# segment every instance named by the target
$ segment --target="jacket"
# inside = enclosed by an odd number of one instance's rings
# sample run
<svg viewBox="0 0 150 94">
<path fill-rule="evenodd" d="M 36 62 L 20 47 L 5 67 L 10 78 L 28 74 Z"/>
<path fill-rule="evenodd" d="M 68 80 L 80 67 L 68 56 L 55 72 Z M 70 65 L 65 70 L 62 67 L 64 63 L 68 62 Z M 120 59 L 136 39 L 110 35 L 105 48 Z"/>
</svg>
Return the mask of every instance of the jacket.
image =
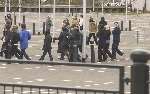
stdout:
<svg viewBox="0 0 150 94">
<path fill-rule="evenodd" d="M 119 27 L 115 27 L 113 31 L 112 30 L 113 39 L 113 43 L 119 43 L 120 41 L 120 37 L 121 31 Z"/>
<path fill-rule="evenodd" d="M 97 31 L 97 26 L 95 22 L 89 22 L 89 32 L 92 33 L 96 33 Z"/>
<path fill-rule="evenodd" d="M 45 35 L 45 36 L 43 48 L 43 50 L 47 50 L 52 49 L 51 45 L 52 39 L 51 35 L 49 34 Z"/>
<path fill-rule="evenodd" d="M 12 32 L 12 35 L 11 42 L 14 46 L 14 44 L 18 44 L 18 43 L 20 40 L 19 33 L 15 32 Z"/>
<path fill-rule="evenodd" d="M 19 34 L 20 38 L 20 47 L 21 49 L 25 49 L 28 48 L 28 40 L 32 39 L 31 38 L 31 35 L 29 31 L 27 30 L 21 30 Z"/>
</svg>

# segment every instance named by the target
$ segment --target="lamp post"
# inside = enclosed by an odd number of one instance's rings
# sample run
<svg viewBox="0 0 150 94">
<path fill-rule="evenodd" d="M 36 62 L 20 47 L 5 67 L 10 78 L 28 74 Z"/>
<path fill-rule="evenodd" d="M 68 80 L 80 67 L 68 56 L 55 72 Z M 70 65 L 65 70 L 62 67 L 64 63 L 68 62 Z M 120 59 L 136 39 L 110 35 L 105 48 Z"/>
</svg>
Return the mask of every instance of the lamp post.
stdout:
<svg viewBox="0 0 150 94">
<path fill-rule="evenodd" d="M 70 10 L 71 6 L 71 0 L 69 0 L 69 15 L 70 17 L 71 8 Z"/>
<path fill-rule="evenodd" d="M 40 8 L 41 10 L 41 0 L 38 1 L 39 5 L 39 9 L 38 14 L 39 26 L 39 33 L 40 31 L 40 22 L 41 12 Z"/>
<path fill-rule="evenodd" d="M 7 14 L 7 0 L 5 0 L 5 17 Z"/>
<path fill-rule="evenodd" d="M 95 0 L 93 0 L 93 13 L 95 10 Z"/>
<path fill-rule="evenodd" d="M 8 7 L 9 11 L 10 13 L 11 5 L 11 0 L 8 0 L 9 8 Z"/>
<path fill-rule="evenodd" d="M 54 0 L 53 5 L 53 37 L 54 39 L 55 29 L 55 24 L 56 16 L 55 18 L 56 14 L 56 0 Z"/>
<path fill-rule="evenodd" d="M 19 0 L 19 25 L 21 22 L 21 0 Z"/>
<path fill-rule="evenodd" d="M 83 49 L 82 58 L 85 59 L 86 57 L 86 0 L 83 0 Z"/>
</svg>

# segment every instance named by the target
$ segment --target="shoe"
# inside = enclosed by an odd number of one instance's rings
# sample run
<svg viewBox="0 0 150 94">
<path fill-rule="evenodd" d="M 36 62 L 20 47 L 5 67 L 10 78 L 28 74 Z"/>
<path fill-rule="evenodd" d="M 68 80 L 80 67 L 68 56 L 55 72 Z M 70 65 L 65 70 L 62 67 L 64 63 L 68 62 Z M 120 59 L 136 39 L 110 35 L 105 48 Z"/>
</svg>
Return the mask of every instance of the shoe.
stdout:
<svg viewBox="0 0 150 94">
<path fill-rule="evenodd" d="M 29 60 L 31 60 L 31 58 L 26 59 Z"/>
<path fill-rule="evenodd" d="M 60 58 L 60 60 L 64 60 L 64 58 Z"/>
<path fill-rule="evenodd" d="M 41 58 L 40 58 L 39 60 L 45 60 Z"/>
<path fill-rule="evenodd" d="M 53 58 L 50 58 L 50 61 L 53 61 Z"/>
</svg>

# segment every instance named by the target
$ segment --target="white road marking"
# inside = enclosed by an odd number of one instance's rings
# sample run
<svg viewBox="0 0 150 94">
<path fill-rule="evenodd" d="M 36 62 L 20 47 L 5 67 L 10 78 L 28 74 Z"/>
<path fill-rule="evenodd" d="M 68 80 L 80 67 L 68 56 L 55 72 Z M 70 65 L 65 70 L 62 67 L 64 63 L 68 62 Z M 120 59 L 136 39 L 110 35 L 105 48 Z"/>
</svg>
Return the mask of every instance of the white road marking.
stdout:
<svg viewBox="0 0 150 94">
<path fill-rule="evenodd" d="M 57 70 L 55 69 L 47 69 L 51 71 Z"/>
<path fill-rule="evenodd" d="M 31 68 L 23 68 L 27 70 L 33 69 Z"/>
<path fill-rule="evenodd" d="M 74 86 L 77 88 L 81 88 L 81 86 Z"/>
<path fill-rule="evenodd" d="M 114 82 L 105 82 L 107 83 L 102 83 L 105 85 L 112 84 Z"/>
<path fill-rule="evenodd" d="M 43 79 L 35 79 L 36 81 L 43 82 L 45 80 Z"/>
<path fill-rule="evenodd" d="M 8 67 L 0 67 L 0 69 L 6 69 Z"/>
<path fill-rule="evenodd" d="M 102 73 L 106 71 L 98 71 L 96 72 L 101 72 Z"/>
<path fill-rule="evenodd" d="M 131 94 L 131 92 L 125 92 L 125 94 Z"/>
<path fill-rule="evenodd" d="M 38 69 L 41 67 L 38 66 L 34 68 Z"/>
<path fill-rule="evenodd" d="M 83 81 L 87 83 L 92 83 L 94 81 Z"/>
<path fill-rule="evenodd" d="M 96 69 L 88 69 L 92 71 Z"/>
<path fill-rule="evenodd" d="M 13 90 L 5 90 L 5 92 L 11 92 Z"/>
<path fill-rule="evenodd" d="M 49 68 L 54 66 L 47 66 Z"/>
<path fill-rule="evenodd" d="M 108 68 L 101 68 L 102 70 L 106 70 Z"/>
<path fill-rule="evenodd" d="M 24 82 L 17 82 L 17 84 L 22 84 Z"/>
<path fill-rule="evenodd" d="M 22 78 L 17 77 L 12 79 L 16 80 L 20 80 Z"/>
<path fill-rule="evenodd" d="M 4 66 L 8 64 L 0 64 Z"/>
<path fill-rule="evenodd" d="M 65 82 L 70 82 L 72 80 L 61 80 Z"/>
<path fill-rule="evenodd" d="M 78 72 L 82 72 L 84 70 L 72 70 Z"/>
<path fill-rule="evenodd" d="M 86 87 L 90 87 L 92 85 L 83 85 Z"/>
<path fill-rule="evenodd" d="M 93 84 L 93 85 L 97 86 L 101 84 Z"/>
<path fill-rule="evenodd" d="M 34 81 L 27 81 L 28 83 L 32 83 Z"/>
</svg>

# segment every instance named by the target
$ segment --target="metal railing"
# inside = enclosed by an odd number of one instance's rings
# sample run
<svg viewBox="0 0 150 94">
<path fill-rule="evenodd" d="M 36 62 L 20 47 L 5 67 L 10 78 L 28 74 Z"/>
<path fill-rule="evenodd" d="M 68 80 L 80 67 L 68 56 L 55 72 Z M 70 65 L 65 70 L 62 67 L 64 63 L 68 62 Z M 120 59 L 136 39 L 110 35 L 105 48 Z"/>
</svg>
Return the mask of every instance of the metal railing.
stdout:
<svg viewBox="0 0 150 94">
<path fill-rule="evenodd" d="M 37 93 L 35 94 L 42 94 L 43 91 L 41 90 L 45 90 L 46 92 L 47 93 L 43 92 L 46 94 L 49 94 L 53 91 L 54 94 L 60 94 L 62 93 L 62 89 L 63 90 L 65 94 L 68 94 L 70 92 L 73 94 L 88 94 L 88 93 L 92 94 L 90 93 L 95 94 L 99 94 L 97 93 L 104 94 L 119 94 L 119 93 L 118 91 L 114 91 L 98 90 L 88 89 L 72 88 L 56 87 L 44 86 L 28 85 L 24 85 L 12 84 L 8 84 L 0 83 L 0 86 L 4 87 L 3 88 L 3 94 L 7 94 L 6 92 L 6 88 L 8 87 L 12 87 L 12 91 L 8 93 L 14 94 L 15 93 L 24 94 L 25 90 L 25 88 L 27 89 L 28 87 L 29 92 L 28 90 L 28 94 L 32 94 L 33 92 L 33 91 Z M 14 91 L 16 91 L 15 88 L 17 88 L 17 92 Z"/>
<path fill-rule="evenodd" d="M 31 92 L 32 90 L 32 88 L 36 88 L 39 89 L 39 93 L 37 94 L 41 94 L 40 91 L 42 89 L 47 89 L 48 92 L 50 88 L 51 89 L 56 89 L 57 91 L 61 90 L 59 89 L 64 90 L 67 92 L 70 90 L 76 91 L 75 92 L 75 94 L 79 94 L 76 92 L 81 91 L 85 92 L 83 93 L 86 94 L 88 90 L 89 93 L 89 91 L 94 93 L 95 94 L 98 92 L 101 94 L 101 93 L 104 94 L 124 94 L 124 74 L 125 76 L 124 71 L 125 71 L 124 66 L 114 65 L 102 65 L 98 64 L 82 63 L 77 63 L 79 62 L 73 63 L 66 63 L 60 62 L 62 63 L 57 62 L 53 62 L 39 61 L 29 61 L 13 60 L 0 60 L 0 63 L 6 63 L 10 64 L 12 63 L 27 64 L 38 64 L 53 65 L 58 65 L 73 66 L 87 67 L 102 68 L 117 69 L 119 70 L 119 90 L 117 91 L 110 91 L 100 90 L 86 89 L 72 88 L 56 87 L 42 86 L 26 85 L 10 84 L 1 83 L 0 86 L 3 86 L 4 92 L 4 94 L 6 94 L 5 91 L 6 87 L 12 87 L 12 89 L 13 91 L 15 87 L 20 87 L 20 88 L 22 91 L 24 87 L 30 88 Z M 60 94 L 58 92 L 56 94 Z M 33 92 L 29 93 L 32 94 L 32 93 Z M 49 94 L 51 93 L 46 93 Z"/>
</svg>

